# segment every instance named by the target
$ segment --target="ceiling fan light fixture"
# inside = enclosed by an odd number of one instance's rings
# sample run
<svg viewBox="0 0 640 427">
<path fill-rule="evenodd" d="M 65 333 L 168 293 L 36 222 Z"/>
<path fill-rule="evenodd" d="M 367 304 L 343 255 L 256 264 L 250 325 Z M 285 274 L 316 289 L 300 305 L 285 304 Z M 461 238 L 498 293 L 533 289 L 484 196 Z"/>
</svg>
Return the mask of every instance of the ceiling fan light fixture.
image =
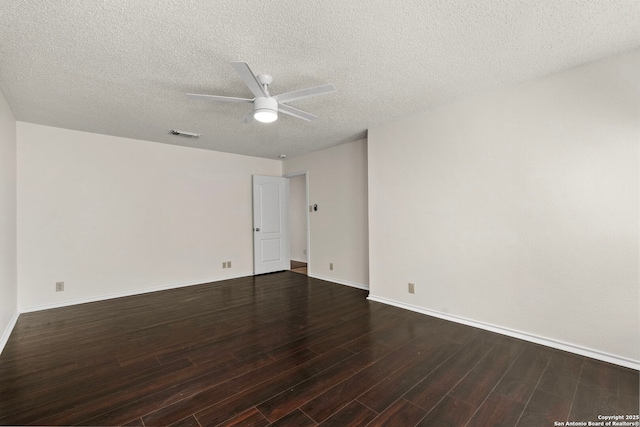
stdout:
<svg viewBox="0 0 640 427">
<path fill-rule="evenodd" d="M 277 120 L 277 112 L 269 109 L 262 109 L 258 110 L 254 110 L 254 119 L 263 123 L 269 123 L 273 122 Z"/>
<path fill-rule="evenodd" d="M 265 123 L 270 123 L 276 121 L 278 116 L 277 114 L 278 104 L 277 100 L 270 98 L 265 98 L 259 97 L 254 99 L 254 109 L 253 116 L 255 120 Z"/>
</svg>

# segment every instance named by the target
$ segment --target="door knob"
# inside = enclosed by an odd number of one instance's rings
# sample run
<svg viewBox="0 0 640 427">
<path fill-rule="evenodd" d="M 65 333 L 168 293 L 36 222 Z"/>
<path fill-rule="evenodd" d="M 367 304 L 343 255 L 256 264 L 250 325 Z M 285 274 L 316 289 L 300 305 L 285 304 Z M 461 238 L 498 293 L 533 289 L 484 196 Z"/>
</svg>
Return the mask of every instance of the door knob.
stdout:
<svg viewBox="0 0 640 427">
<path fill-rule="evenodd" d="M 260 228 L 255 228 L 255 231 L 258 232 L 260 231 Z"/>
</svg>

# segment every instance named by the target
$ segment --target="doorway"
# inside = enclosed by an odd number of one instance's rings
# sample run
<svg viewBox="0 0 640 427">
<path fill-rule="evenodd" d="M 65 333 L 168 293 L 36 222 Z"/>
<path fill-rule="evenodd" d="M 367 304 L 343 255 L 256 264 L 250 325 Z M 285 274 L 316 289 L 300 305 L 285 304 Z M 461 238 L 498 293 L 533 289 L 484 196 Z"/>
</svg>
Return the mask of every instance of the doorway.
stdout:
<svg viewBox="0 0 640 427">
<path fill-rule="evenodd" d="M 289 180 L 289 214 L 290 236 L 290 255 L 291 271 L 306 275 L 308 274 L 309 254 L 309 230 L 308 205 L 308 176 L 307 172 L 302 172 L 285 175 Z"/>
</svg>

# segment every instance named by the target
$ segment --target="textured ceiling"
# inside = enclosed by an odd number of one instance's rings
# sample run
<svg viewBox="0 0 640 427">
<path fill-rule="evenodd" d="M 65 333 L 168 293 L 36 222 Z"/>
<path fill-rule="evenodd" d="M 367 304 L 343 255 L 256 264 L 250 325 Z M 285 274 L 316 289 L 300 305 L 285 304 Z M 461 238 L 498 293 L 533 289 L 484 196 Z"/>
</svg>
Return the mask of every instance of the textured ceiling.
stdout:
<svg viewBox="0 0 640 427">
<path fill-rule="evenodd" d="M 511 1 L 489 0 L 328 0 L 308 2 L 297 0 L 260 1 L 236 0 L 201 1 L 183 0 L 134 1 L 130 0 L 1 0 L 0 5 L 0 87 L 18 120 L 65 128 L 262 157 L 295 156 L 364 137 L 369 127 L 403 116 L 590 62 L 640 46 L 639 13 L 637 0 L 561 0 Z M 283 115 L 273 124 L 242 123 L 251 105 L 212 103 L 186 98 L 188 92 L 244 97 L 253 97 L 228 62 L 245 60 L 256 73 L 268 73 L 275 77 L 269 91 L 276 94 L 332 82 L 337 92 L 289 104 L 320 117 L 312 123 Z M 170 128 L 203 133 L 196 141 L 168 135 Z"/>
</svg>

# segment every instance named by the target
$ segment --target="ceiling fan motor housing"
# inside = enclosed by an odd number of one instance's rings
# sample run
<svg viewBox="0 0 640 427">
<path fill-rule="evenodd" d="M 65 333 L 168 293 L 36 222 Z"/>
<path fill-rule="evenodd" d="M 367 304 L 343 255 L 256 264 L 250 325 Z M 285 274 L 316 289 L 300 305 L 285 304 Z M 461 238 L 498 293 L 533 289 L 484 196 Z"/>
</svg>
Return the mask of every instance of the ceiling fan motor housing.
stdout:
<svg viewBox="0 0 640 427">
<path fill-rule="evenodd" d="M 254 118 L 259 121 L 264 122 L 271 122 L 277 120 L 278 103 L 276 99 L 272 98 L 260 97 L 256 97 L 254 100 Z"/>
</svg>

